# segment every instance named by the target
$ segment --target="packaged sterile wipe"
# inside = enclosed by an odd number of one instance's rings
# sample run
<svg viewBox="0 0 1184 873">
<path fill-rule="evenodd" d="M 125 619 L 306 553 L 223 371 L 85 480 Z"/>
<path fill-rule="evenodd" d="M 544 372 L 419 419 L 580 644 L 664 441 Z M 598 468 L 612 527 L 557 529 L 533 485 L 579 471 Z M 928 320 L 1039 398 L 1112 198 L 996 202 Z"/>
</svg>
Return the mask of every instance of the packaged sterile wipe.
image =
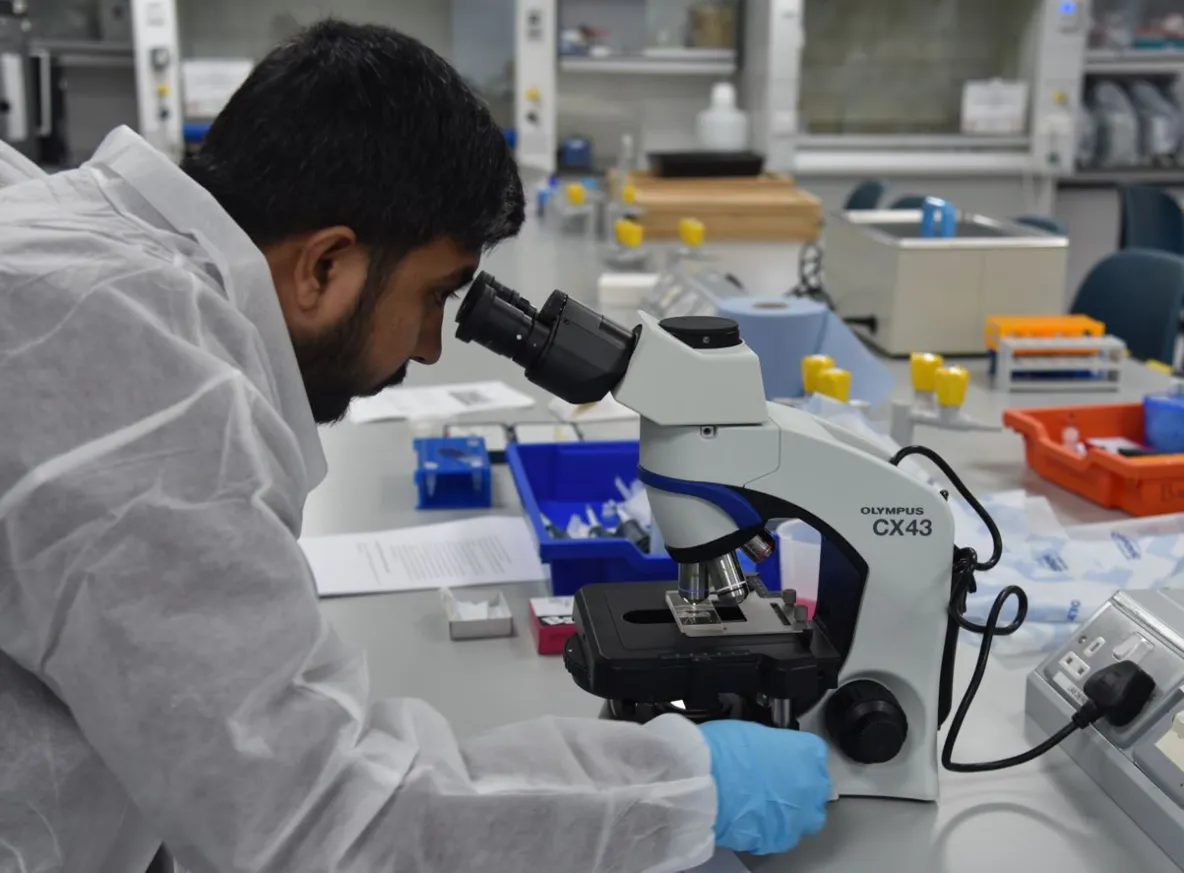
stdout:
<svg viewBox="0 0 1184 873">
<path fill-rule="evenodd" d="M 1130 87 L 1130 95 L 1139 117 L 1141 152 L 1145 160 L 1158 161 L 1174 157 L 1181 141 L 1180 112 L 1155 85 L 1146 80 L 1137 80 Z"/>
<path fill-rule="evenodd" d="M 985 496 L 981 501 L 1000 529 L 1004 545 L 1003 557 L 994 569 L 976 574 L 977 591 L 967 599 L 967 614 L 973 621 L 984 621 L 997 595 L 1008 585 L 1018 585 L 1027 592 L 1029 603 L 1027 619 L 1017 634 L 996 638 L 993 652 L 1003 655 L 1051 651 L 1118 591 L 1184 585 L 1184 514 L 1178 514 L 1065 527 L 1058 523 L 1047 499 L 1017 491 Z M 983 525 L 967 508 L 953 504 L 959 545 L 971 545 L 982 556 L 990 553 L 989 537 Z M 1016 612 L 1013 598 L 1001 612 L 1001 625 L 1012 621 Z"/>
<path fill-rule="evenodd" d="M 1140 132 L 1138 116 L 1131 100 L 1123 88 L 1111 81 L 1101 81 L 1092 92 L 1092 106 L 1097 127 L 1098 146 L 1096 162 L 1098 166 L 1107 167 L 1133 166 L 1143 162 L 1140 146 Z"/>
<path fill-rule="evenodd" d="M 1087 106 L 1083 105 L 1079 108 L 1077 124 L 1077 145 L 1076 162 L 1079 167 L 1090 167 L 1096 162 L 1098 143 L 1097 124 L 1093 113 Z"/>
</svg>

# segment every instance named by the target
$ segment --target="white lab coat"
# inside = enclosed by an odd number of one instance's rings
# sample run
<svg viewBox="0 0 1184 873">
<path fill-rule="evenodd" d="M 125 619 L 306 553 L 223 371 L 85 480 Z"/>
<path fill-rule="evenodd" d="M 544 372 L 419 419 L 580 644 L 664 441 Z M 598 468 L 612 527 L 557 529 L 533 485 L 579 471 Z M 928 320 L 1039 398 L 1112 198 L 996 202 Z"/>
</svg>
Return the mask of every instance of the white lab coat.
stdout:
<svg viewBox="0 0 1184 873">
<path fill-rule="evenodd" d="M 708 750 L 695 727 L 674 716 L 643 727 L 591 720 L 542 718 L 458 742 L 444 719 L 425 702 L 409 699 L 369 702 L 364 660 L 339 642 L 318 610 L 312 578 L 297 542 L 306 495 L 325 474 L 325 462 L 281 312 L 263 256 L 208 194 L 128 129 L 119 129 L 80 170 L 46 176 L 8 148 L 0 150 L 0 445 L 0 871 L 139 873 L 161 840 L 191 873 L 377 873 L 512 873 L 674 871 L 703 862 L 711 855 L 715 800 Z"/>
</svg>

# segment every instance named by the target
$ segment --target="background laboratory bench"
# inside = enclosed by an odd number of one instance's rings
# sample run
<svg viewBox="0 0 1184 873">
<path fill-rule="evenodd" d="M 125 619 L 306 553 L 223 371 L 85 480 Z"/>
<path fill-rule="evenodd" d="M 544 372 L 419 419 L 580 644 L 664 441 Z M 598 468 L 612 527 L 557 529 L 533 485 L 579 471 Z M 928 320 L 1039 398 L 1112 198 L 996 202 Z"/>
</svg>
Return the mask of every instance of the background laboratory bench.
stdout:
<svg viewBox="0 0 1184 873">
<path fill-rule="evenodd" d="M 1105 873 L 1128 869 L 1149 873 L 1177 873 L 1178 869 L 1099 788 L 1061 752 L 1054 751 L 1034 763 L 995 774 L 943 774 L 938 804 L 847 798 L 831 806 L 828 828 L 786 856 L 745 859 L 752 871 L 808 873 L 996 873 L 1002 864 L 1022 864 L 1025 869 Z M 366 652 L 374 697 L 411 696 L 426 699 L 447 717 L 460 738 L 506 723 L 546 715 L 595 717 L 601 703 L 575 686 L 559 658 L 536 655 L 526 623 L 528 597 L 547 594 L 542 583 L 501 586 L 516 617 L 516 637 L 451 643 L 436 591 L 324 600 L 322 610 L 345 640 Z M 459 517 L 460 513 L 416 511 L 410 427 L 404 421 L 357 425 L 345 423 L 321 430 L 331 472 L 306 506 L 304 533 L 314 535 L 405 527 Z M 1064 523 L 1098 521 L 1117 516 L 1041 480 L 1025 464 L 1021 439 L 1015 433 L 950 433 L 919 428 L 917 438 L 941 452 L 977 495 L 1019 488 L 1048 497 Z M 538 305 L 557 287 L 594 307 L 599 248 L 587 241 L 555 237 L 531 220 L 519 238 L 491 253 L 483 267 Z M 1024 715 L 1024 680 L 1038 659 L 1034 656 L 1011 659 L 994 657 L 958 743 L 957 760 L 987 760 L 1015 753 L 1038 741 Z M 411 369 L 412 386 L 501 378 L 539 400 L 533 409 L 508 414 L 504 421 L 551 421 L 544 392 L 527 382 L 513 363 L 453 338 L 452 309 L 446 316 L 443 359 L 436 367 Z M 782 293 L 796 274 L 797 254 L 789 246 L 713 246 L 713 255 L 755 292 Z M 997 422 L 1006 406 L 1040 406 L 1081 402 L 1083 394 L 995 394 L 986 387 L 982 362 L 968 364 L 975 376 L 964 408 L 974 417 Z M 1125 372 L 1121 399 L 1133 399 L 1164 385 L 1164 378 L 1132 363 Z M 498 465 L 494 477 L 494 512 L 520 513 L 520 505 L 508 469 Z M 977 649 L 966 643 L 959 648 L 957 695 L 966 685 Z M 623 424 L 583 425 L 587 439 L 620 438 Z M 909 392 L 907 363 L 891 362 L 902 398 Z"/>
</svg>

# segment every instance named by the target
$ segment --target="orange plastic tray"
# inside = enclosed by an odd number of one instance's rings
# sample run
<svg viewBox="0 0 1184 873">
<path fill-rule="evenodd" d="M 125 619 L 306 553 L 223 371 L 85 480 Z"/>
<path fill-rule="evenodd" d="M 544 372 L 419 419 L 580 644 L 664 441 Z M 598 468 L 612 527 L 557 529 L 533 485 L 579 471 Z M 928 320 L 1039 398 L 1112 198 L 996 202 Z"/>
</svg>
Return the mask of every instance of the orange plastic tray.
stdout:
<svg viewBox="0 0 1184 873">
<path fill-rule="evenodd" d="M 1134 516 L 1147 516 L 1184 511 L 1184 454 L 1131 458 L 1090 447 L 1084 455 L 1062 445 L 1061 434 L 1070 423 L 1078 430 L 1082 439 L 1121 436 L 1140 443 L 1144 440 L 1142 403 L 1133 403 L 1006 410 L 1003 417 L 1004 424 L 1024 436 L 1027 462 L 1039 475 L 1104 507 L 1120 509 Z"/>
<path fill-rule="evenodd" d="M 988 350 L 997 352 L 1000 339 L 1004 337 L 1029 338 L 1087 337 L 1101 337 L 1105 331 L 1105 325 L 1097 320 L 1081 315 L 1015 316 L 993 315 L 986 318 L 984 341 Z M 1054 355 L 1071 354 L 1072 350 L 1058 349 L 1054 350 L 1025 350 L 1023 354 L 1050 354 Z"/>
</svg>

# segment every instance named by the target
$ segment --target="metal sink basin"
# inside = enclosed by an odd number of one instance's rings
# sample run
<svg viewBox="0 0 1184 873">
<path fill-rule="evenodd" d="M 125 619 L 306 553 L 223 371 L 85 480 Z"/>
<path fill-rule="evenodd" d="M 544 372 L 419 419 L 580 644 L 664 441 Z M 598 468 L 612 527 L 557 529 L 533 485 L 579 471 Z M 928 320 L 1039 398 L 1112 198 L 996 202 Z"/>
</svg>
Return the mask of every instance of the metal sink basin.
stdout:
<svg viewBox="0 0 1184 873">
<path fill-rule="evenodd" d="M 922 238 L 920 210 L 872 210 L 834 213 L 826 218 L 826 286 L 841 316 L 863 320 L 852 326 L 871 344 L 891 356 L 923 351 L 947 354 L 984 354 L 984 324 L 988 316 L 1008 314 L 1051 314 L 1064 312 L 1068 240 L 1031 227 L 971 213 L 960 213 L 954 238 Z"/>
</svg>

